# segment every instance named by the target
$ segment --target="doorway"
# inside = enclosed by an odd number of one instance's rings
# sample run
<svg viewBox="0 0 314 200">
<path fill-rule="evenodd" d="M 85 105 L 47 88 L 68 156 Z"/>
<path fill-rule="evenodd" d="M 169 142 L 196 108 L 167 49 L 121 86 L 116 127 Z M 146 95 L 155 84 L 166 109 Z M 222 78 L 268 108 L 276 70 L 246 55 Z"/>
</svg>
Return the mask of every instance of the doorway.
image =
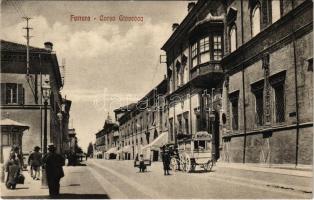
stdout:
<svg viewBox="0 0 314 200">
<path fill-rule="evenodd" d="M 218 160 L 220 157 L 220 148 L 219 150 L 220 144 L 220 137 L 219 126 L 220 122 L 219 115 L 217 111 L 214 111 L 215 120 L 211 121 L 211 128 L 210 128 L 212 135 L 212 153 L 215 160 Z"/>
<path fill-rule="evenodd" d="M 154 149 L 153 154 L 153 161 L 158 161 L 159 151 L 155 151 Z"/>
</svg>

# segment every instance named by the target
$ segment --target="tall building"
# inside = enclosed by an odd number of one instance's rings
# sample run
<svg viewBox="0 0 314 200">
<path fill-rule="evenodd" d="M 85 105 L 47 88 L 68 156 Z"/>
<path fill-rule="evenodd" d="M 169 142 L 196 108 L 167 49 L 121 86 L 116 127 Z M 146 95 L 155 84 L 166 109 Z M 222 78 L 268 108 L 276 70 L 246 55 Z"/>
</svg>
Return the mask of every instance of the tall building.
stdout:
<svg viewBox="0 0 314 200">
<path fill-rule="evenodd" d="M 48 42 L 45 43 L 45 48 L 40 48 L 30 47 L 29 64 L 29 69 L 27 66 L 27 59 L 26 46 L 17 43 L 1 40 L 1 118 L 8 118 L 29 126 L 29 130 L 23 135 L 22 148 L 24 154 L 28 154 L 36 146 L 43 148 L 44 116 L 44 101 L 42 93 L 42 87 L 45 82 L 49 81 L 51 92 L 48 108 L 48 143 L 51 142 L 55 143 L 59 152 L 63 151 L 62 146 L 63 130 L 67 130 L 67 127 L 63 127 L 63 121 L 68 119 L 60 117 L 69 113 L 70 109 L 67 105 L 67 110 L 63 110 L 64 106 L 60 92 L 61 88 L 64 87 L 56 54 L 52 49 L 52 43 Z M 14 144 L 3 144 L 2 145 L 10 146 Z"/>
<path fill-rule="evenodd" d="M 313 126 L 313 68 L 312 35 L 313 23 L 312 0 L 244 0 L 210 1 L 200 0 L 196 3 L 189 3 L 187 15 L 180 24 L 174 23 L 172 27 L 173 33 L 161 48 L 166 52 L 167 60 L 167 78 L 168 88 L 167 101 L 169 109 L 169 140 L 175 143 L 182 137 L 189 137 L 199 131 L 206 131 L 213 135 L 212 151 L 215 158 L 228 162 L 260 163 L 265 164 L 312 164 Z"/>
<path fill-rule="evenodd" d="M 218 159 L 221 145 L 221 133 L 219 130 L 219 117 L 221 113 L 221 96 L 224 73 L 221 63 L 224 54 L 224 4 L 220 1 L 198 1 L 196 4 L 192 2 L 188 4 L 188 14 L 180 24 L 174 23 L 172 26 L 173 32 L 162 48 L 166 53 L 167 59 L 167 76 L 168 90 L 167 101 L 169 109 L 169 141 L 176 143 L 178 139 L 185 137 L 190 137 L 196 133 L 202 131 L 206 131 L 213 135 L 213 149 L 216 159 Z"/>
<path fill-rule="evenodd" d="M 118 131 L 119 129 L 118 124 L 114 122 L 108 114 L 107 119 L 106 119 L 104 124 L 103 129 L 96 133 L 96 151 L 98 155 L 99 158 L 114 159 L 116 158 L 119 144 L 119 135 Z"/>
<path fill-rule="evenodd" d="M 222 61 L 222 66 L 225 71 L 225 80 L 223 86 L 223 116 L 222 122 L 223 128 L 223 160 L 230 162 L 237 162 L 270 164 L 312 164 L 313 128 L 313 39 L 312 31 L 313 27 L 313 3 L 309 0 L 255 0 L 243 1 L 227 1 L 226 5 L 225 30 L 225 55 Z"/>
<path fill-rule="evenodd" d="M 136 156 L 140 154 L 145 154 L 146 157 L 150 157 L 153 161 L 160 160 L 159 148 L 162 143 L 167 144 L 167 127 L 165 103 L 165 99 L 164 97 L 167 91 L 167 85 L 165 79 L 141 99 L 137 102 L 121 108 L 114 110 L 116 118 L 119 123 L 119 127 L 121 154 L 122 159 L 135 159 Z"/>
</svg>

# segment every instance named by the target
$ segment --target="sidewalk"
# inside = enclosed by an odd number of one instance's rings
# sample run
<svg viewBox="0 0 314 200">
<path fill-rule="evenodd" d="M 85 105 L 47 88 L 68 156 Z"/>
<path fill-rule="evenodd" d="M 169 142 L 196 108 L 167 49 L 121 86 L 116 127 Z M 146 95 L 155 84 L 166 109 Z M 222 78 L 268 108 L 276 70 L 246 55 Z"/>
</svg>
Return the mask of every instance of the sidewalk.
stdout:
<svg viewBox="0 0 314 200">
<path fill-rule="evenodd" d="M 76 167 L 68 166 L 63 167 L 65 175 L 61 180 L 60 185 L 60 198 L 65 199 L 106 199 L 110 198 L 103 189 L 97 183 L 97 182 L 90 173 L 87 166 L 74 166 Z M 17 185 L 16 190 L 9 190 L 6 188 L 4 183 L 1 183 L 1 199 L 13 199 L 15 198 L 20 199 L 45 199 L 49 198 L 48 194 L 49 194 L 48 188 L 42 188 L 41 184 L 41 180 L 36 181 L 31 178 L 29 172 L 23 170 L 23 174 L 25 177 L 25 181 L 24 185 Z"/>
<path fill-rule="evenodd" d="M 291 190 L 298 191 L 304 193 L 312 193 L 313 189 L 313 180 L 312 171 L 308 168 L 291 168 L 280 166 L 274 166 L 270 167 L 266 166 L 250 164 L 228 163 L 218 162 L 214 167 L 214 171 L 217 172 L 217 175 L 226 178 L 228 178 L 240 181 L 246 181 L 252 184 L 258 184 L 263 185 L 268 187 L 279 188 L 287 190 Z"/>
<path fill-rule="evenodd" d="M 254 164 L 231 163 L 221 162 L 217 162 L 216 165 L 218 167 L 230 168 L 237 169 L 253 171 L 261 172 L 265 172 L 272 173 L 289 175 L 294 176 L 309 177 L 309 178 L 313 177 L 312 166 L 299 166 L 296 168 L 292 165 L 273 165 L 269 167 L 268 165 Z"/>
</svg>

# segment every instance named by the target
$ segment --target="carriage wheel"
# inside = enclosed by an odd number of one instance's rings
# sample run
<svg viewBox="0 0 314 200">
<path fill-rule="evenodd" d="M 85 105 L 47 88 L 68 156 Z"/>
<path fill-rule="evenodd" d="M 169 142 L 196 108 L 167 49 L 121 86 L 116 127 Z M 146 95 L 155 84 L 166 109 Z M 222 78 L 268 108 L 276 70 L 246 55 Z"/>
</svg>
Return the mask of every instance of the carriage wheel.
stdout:
<svg viewBox="0 0 314 200">
<path fill-rule="evenodd" d="M 179 165 L 181 166 L 179 166 L 182 171 L 183 171 L 187 170 L 185 168 L 185 161 L 184 157 L 180 155 L 179 160 Z"/>
<path fill-rule="evenodd" d="M 191 166 L 191 162 L 190 158 L 186 158 L 185 166 L 185 170 L 186 172 L 190 172 L 192 168 L 191 169 L 192 164 Z"/>
<path fill-rule="evenodd" d="M 179 168 L 178 167 L 177 160 L 174 158 L 172 158 L 170 164 L 172 170 L 175 171 Z"/>
<path fill-rule="evenodd" d="M 214 163 L 213 164 L 213 160 L 209 160 L 204 166 L 204 170 L 207 171 L 211 171 L 212 168 Z"/>
<path fill-rule="evenodd" d="M 180 160 L 180 168 L 182 171 L 186 171 L 186 164 L 184 160 Z"/>
</svg>

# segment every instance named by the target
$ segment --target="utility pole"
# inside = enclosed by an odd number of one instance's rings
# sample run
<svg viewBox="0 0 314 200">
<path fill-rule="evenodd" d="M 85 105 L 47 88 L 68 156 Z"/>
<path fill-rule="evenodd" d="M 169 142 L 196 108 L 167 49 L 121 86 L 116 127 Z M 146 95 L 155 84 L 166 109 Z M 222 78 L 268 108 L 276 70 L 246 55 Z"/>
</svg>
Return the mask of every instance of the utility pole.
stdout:
<svg viewBox="0 0 314 200">
<path fill-rule="evenodd" d="M 22 29 L 26 29 L 26 36 L 23 37 L 25 37 L 27 42 L 27 47 L 26 45 L 27 49 L 27 77 L 29 77 L 29 68 L 30 70 L 29 61 L 29 41 L 32 36 L 30 36 L 29 32 L 31 31 L 29 30 L 33 28 L 29 27 L 29 20 L 32 18 L 28 17 L 24 17 L 22 18 L 26 20 L 26 27 L 25 27 Z"/>
</svg>

